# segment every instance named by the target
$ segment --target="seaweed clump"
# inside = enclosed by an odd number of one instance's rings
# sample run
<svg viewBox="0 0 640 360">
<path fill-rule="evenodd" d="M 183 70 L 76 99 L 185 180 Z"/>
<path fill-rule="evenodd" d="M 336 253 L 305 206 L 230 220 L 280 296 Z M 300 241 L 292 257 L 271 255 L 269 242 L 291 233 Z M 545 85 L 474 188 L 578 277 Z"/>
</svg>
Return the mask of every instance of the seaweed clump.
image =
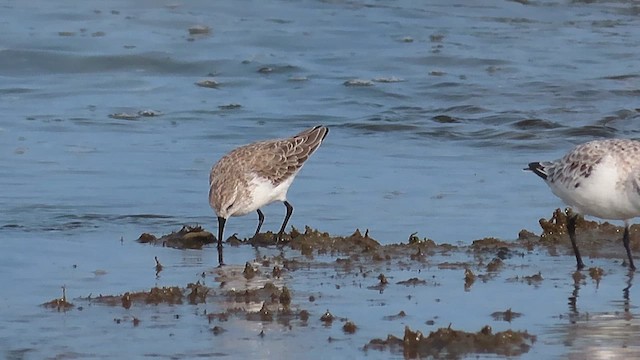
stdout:
<svg viewBox="0 0 640 360">
<path fill-rule="evenodd" d="M 290 232 L 291 240 L 291 245 L 292 249 L 299 250 L 304 254 L 311 254 L 314 250 L 320 253 L 350 253 L 354 251 L 359 251 L 363 253 L 371 252 L 380 248 L 381 244 L 369 236 L 368 229 L 363 235 L 358 228 L 352 235 L 345 237 L 338 236 L 334 238 L 328 234 L 311 228 L 307 226 L 304 233 L 300 233 L 295 228 Z"/>
<path fill-rule="evenodd" d="M 57 298 L 50 301 L 42 304 L 43 307 L 51 309 L 54 309 L 58 311 L 66 311 L 71 309 L 75 307 L 75 305 L 67 301 L 66 294 L 66 288 L 64 285 L 62 288 L 62 296 L 61 298 Z"/>
<path fill-rule="evenodd" d="M 280 239 L 271 232 L 261 233 L 245 241 L 253 246 L 266 246 L 287 243 L 292 249 L 300 251 L 302 255 L 311 256 L 315 253 L 323 254 L 328 253 L 352 253 L 355 251 L 363 253 L 373 252 L 381 247 L 380 243 L 369 236 L 368 229 L 363 235 L 358 228 L 349 236 L 344 237 L 340 236 L 332 236 L 328 233 L 319 231 L 306 225 L 303 233 L 294 227 L 289 233 L 283 233 Z"/>
<path fill-rule="evenodd" d="M 151 234 L 147 233 L 141 234 L 137 241 L 141 243 L 150 243 L 154 245 L 158 245 L 179 249 L 202 249 L 203 246 L 209 244 L 214 243 L 216 240 L 215 236 L 211 233 L 198 226 L 194 226 L 184 225 L 179 231 L 170 233 L 159 238 Z"/>
<path fill-rule="evenodd" d="M 404 338 L 399 338 L 393 335 L 388 335 L 387 339 L 373 339 L 365 346 L 365 350 L 371 349 L 384 350 L 388 348 L 392 350 L 401 350 L 405 357 L 413 358 L 449 356 L 454 358 L 473 353 L 495 354 L 506 356 L 517 356 L 528 352 L 537 337 L 526 332 L 508 330 L 493 334 L 490 326 L 485 326 L 480 331 L 473 333 L 451 329 L 451 327 L 441 328 L 425 336 L 419 331 L 412 331 L 409 327 L 405 327 Z"/>
<path fill-rule="evenodd" d="M 120 305 L 126 309 L 130 309 L 133 304 L 154 304 L 152 305 L 167 304 L 174 305 L 183 303 L 185 291 L 176 285 L 171 287 L 152 287 L 149 291 L 131 292 L 127 292 L 121 295 L 101 295 L 92 299 L 88 299 L 96 302 L 112 306 Z M 203 302 L 210 290 L 197 282 L 196 284 L 188 284 L 186 291 L 190 291 L 187 295 L 188 302 L 192 304 Z"/>
<path fill-rule="evenodd" d="M 614 258 L 619 256 L 619 243 L 624 231 L 623 227 L 617 226 L 606 221 L 601 223 L 594 221 L 585 220 L 582 216 L 578 216 L 576 222 L 576 234 L 579 239 L 579 246 L 583 255 L 610 258 Z M 568 234 L 567 225 L 568 218 L 577 215 L 569 207 L 566 210 L 556 209 L 550 219 L 540 219 L 540 224 L 542 232 L 539 238 L 539 244 L 552 248 L 561 243 L 567 249 L 571 248 Z M 640 249 L 640 226 L 636 224 L 629 229 L 630 237 L 630 246 L 632 250 Z"/>
</svg>

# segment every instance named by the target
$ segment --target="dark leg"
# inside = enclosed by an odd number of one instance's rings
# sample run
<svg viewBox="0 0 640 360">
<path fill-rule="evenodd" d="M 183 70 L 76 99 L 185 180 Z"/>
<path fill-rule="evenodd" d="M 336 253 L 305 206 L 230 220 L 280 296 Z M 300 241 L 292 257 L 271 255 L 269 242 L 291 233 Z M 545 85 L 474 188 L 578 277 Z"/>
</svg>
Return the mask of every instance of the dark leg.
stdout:
<svg viewBox="0 0 640 360">
<path fill-rule="evenodd" d="M 625 224 L 625 228 L 623 238 L 623 243 L 626 250 L 629 261 L 629 267 L 631 270 L 635 270 L 636 268 L 634 264 L 630 248 L 629 230 L 629 226 L 626 222 Z"/>
<path fill-rule="evenodd" d="M 630 308 L 631 306 L 630 297 L 629 293 L 633 283 L 633 279 L 635 271 L 630 269 L 627 276 L 628 276 L 627 285 L 623 290 L 624 312 L 627 314 L 630 314 Z"/>
<path fill-rule="evenodd" d="M 575 232 L 575 228 L 578 215 L 576 214 L 567 218 L 567 227 L 568 231 L 574 251 L 577 263 L 577 269 L 582 270 L 585 266 L 582 260 L 579 250 L 577 246 Z"/>
<path fill-rule="evenodd" d="M 226 222 L 226 218 L 218 217 L 218 243 L 217 247 L 218 253 L 219 267 L 220 267 L 224 265 L 223 260 L 223 247 L 222 243 L 224 228 Z"/>
<path fill-rule="evenodd" d="M 285 231 L 286 226 L 291 216 L 293 211 L 293 207 L 292 206 L 288 201 L 284 201 L 284 205 L 286 206 L 287 212 L 286 210 L 286 215 L 284 219 L 284 221 L 278 234 L 276 240 L 281 240 L 281 238 Z"/>
<path fill-rule="evenodd" d="M 258 221 L 259 219 L 258 225 L 256 231 L 254 235 L 254 237 L 258 235 L 264 220 L 264 215 L 261 211 L 260 209 L 257 210 L 258 216 Z"/>
</svg>

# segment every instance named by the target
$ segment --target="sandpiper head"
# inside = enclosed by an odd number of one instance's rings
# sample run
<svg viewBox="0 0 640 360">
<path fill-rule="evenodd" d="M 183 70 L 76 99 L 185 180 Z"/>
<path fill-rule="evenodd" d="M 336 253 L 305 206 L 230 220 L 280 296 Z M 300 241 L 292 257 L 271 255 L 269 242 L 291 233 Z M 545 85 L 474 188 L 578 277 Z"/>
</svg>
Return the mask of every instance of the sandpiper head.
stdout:
<svg viewBox="0 0 640 360">
<path fill-rule="evenodd" d="M 211 184 L 209 194 L 209 201 L 210 205 L 218 216 L 227 219 L 235 213 L 241 205 L 237 200 L 237 194 L 238 192 L 236 187 L 225 188 L 224 186 L 215 188 L 216 183 L 215 182 Z"/>
</svg>

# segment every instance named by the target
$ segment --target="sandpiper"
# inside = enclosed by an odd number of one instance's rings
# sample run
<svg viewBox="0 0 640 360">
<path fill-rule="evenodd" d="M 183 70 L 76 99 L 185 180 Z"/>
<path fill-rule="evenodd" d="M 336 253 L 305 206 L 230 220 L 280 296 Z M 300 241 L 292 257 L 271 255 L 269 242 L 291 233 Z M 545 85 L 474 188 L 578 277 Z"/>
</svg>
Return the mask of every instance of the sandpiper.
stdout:
<svg viewBox="0 0 640 360">
<path fill-rule="evenodd" d="M 217 215 L 218 221 L 218 254 L 219 264 L 223 265 L 222 249 L 223 233 L 226 220 L 232 216 L 241 216 L 257 210 L 258 217 L 258 225 L 254 236 L 258 234 L 264 221 L 264 215 L 260 208 L 275 201 L 283 201 L 286 208 L 286 215 L 276 239 L 280 239 L 285 230 L 286 226 L 293 211 L 293 207 L 287 200 L 287 192 L 295 177 L 306 161 L 321 144 L 329 131 L 327 127 L 319 125 L 304 131 L 290 138 L 261 141 L 242 146 L 235 149 L 222 157 L 212 168 L 209 179 L 209 203 Z"/>
<path fill-rule="evenodd" d="M 576 220 L 579 215 L 590 215 L 609 220 L 624 220 L 625 226 L 623 240 L 631 271 L 635 269 L 629 243 L 629 228 L 631 219 L 640 215 L 640 141 L 624 139 L 608 139 L 591 141 L 577 146 L 562 158 L 554 161 L 546 162 L 531 162 L 526 169 L 533 172 L 544 180 L 555 194 L 574 210 L 575 214 L 568 217 L 567 226 L 579 270 L 585 268 L 576 243 L 575 232 Z"/>
</svg>

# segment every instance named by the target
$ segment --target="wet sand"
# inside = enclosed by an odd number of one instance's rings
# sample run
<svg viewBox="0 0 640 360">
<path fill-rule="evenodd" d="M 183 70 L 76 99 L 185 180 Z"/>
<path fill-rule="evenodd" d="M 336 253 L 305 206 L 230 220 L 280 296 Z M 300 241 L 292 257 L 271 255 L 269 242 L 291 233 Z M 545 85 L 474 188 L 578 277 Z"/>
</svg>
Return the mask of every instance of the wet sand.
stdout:
<svg viewBox="0 0 640 360">
<path fill-rule="evenodd" d="M 283 243 L 271 244 L 273 233 L 260 234 L 257 238 L 240 240 L 233 236 L 225 243 L 226 266 L 191 267 L 197 274 L 174 280 L 174 284 L 144 288 L 122 285 L 123 292 L 54 299 L 43 304 L 41 311 L 51 313 L 60 321 L 73 317 L 90 328 L 94 324 L 113 322 L 112 330 L 133 336 L 145 332 L 133 353 L 175 358 L 195 358 L 196 353 L 176 352 L 154 342 L 196 332 L 195 345 L 208 338 L 214 346 L 196 356 L 312 358 L 330 357 L 411 358 L 486 358 L 518 356 L 524 358 L 632 358 L 640 355 L 640 338 L 634 335 L 640 327 L 633 295 L 634 274 L 626 269 L 620 236 L 622 228 L 605 223 L 581 221 L 577 230 L 587 269 L 577 273 L 569 240 L 563 227 L 566 216 L 558 208 L 549 219 L 540 219 L 542 232 L 521 231 L 518 239 L 509 241 L 493 238 L 478 239 L 470 245 L 437 243 L 412 233 L 403 243 L 381 245 L 365 231 L 356 230 L 349 236 L 335 236 L 308 227 L 304 230 L 291 229 Z M 142 234 L 136 246 L 174 251 L 215 252 L 210 233 L 199 227 L 185 227 L 165 237 Z M 155 257 L 155 267 L 149 266 L 140 274 L 132 271 L 131 278 L 146 276 L 154 270 L 157 280 L 176 272 L 176 266 Z M 73 350 L 84 356 L 112 356 L 118 352 L 101 349 L 95 353 L 88 347 Z M 632 227 L 632 248 L 637 254 L 640 244 L 637 226 Z M 194 248 L 194 238 L 206 239 L 201 250 L 180 250 Z M 247 257 L 245 262 L 238 261 L 238 252 Z"/>
</svg>

